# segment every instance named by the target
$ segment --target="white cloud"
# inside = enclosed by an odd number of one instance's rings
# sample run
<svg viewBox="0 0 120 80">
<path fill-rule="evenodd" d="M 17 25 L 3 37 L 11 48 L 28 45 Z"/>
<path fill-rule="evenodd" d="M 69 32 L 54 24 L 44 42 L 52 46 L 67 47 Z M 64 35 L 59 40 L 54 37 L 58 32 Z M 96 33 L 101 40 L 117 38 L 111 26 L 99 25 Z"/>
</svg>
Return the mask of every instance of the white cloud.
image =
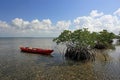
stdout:
<svg viewBox="0 0 120 80">
<path fill-rule="evenodd" d="M 120 8 L 113 13 L 115 15 L 116 15 L 120 16 Z"/>
<path fill-rule="evenodd" d="M 90 14 L 91 17 L 99 17 L 103 15 L 103 12 L 99 13 L 98 12 L 97 10 L 92 10 Z"/>
<path fill-rule="evenodd" d="M 0 21 L 0 28 L 8 28 L 8 24 L 4 21 Z"/>
<path fill-rule="evenodd" d="M 49 19 L 45 19 L 41 20 L 35 19 L 31 21 L 27 21 L 20 18 L 16 18 L 14 19 L 10 22 L 9 23 L 4 21 L 0 21 L 0 37 L 3 34 L 9 35 L 13 36 L 11 35 L 22 36 L 59 36 L 57 35 L 61 33 L 60 32 L 66 29 L 68 30 L 71 29 L 69 30 L 73 29 L 72 30 L 85 28 L 89 28 L 90 31 L 100 31 L 104 29 L 108 29 L 106 30 L 111 31 L 118 34 L 118 33 L 120 30 L 120 17 L 119 19 L 120 13 L 120 8 L 114 12 L 112 13 L 114 14 L 104 14 L 103 12 L 99 12 L 96 10 L 92 10 L 88 16 L 84 16 L 78 17 L 72 21 L 68 20 L 69 21 L 61 20 L 63 21 L 58 21 L 55 23 L 51 23 L 53 22 Z"/>
<path fill-rule="evenodd" d="M 46 28 L 47 27 L 43 25 L 45 24 L 41 22 L 37 19 L 35 20 L 33 20 L 30 24 L 31 28 L 36 31 L 37 30 L 42 30 Z"/>
<path fill-rule="evenodd" d="M 71 24 L 71 22 L 69 21 L 58 21 L 56 25 L 56 30 L 64 30 L 67 29 L 65 30 L 69 29 L 69 28 Z"/>
<path fill-rule="evenodd" d="M 58 21 L 54 26 L 50 19 L 44 19 L 41 21 L 37 19 L 33 20 L 30 22 L 31 21 L 26 21 L 20 18 L 16 18 L 12 20 L 11 23 L 3 22 L 5 21 L 0 21 L 0 32 L 4 32 L 5 34 L 7 33 L 9 36 L 9 33 L 15 34 L 19 36 L 29 36 L 27 35 L 28 33 L 30 37 L 30 35 L 33 36 L 33 35 L 36 36 L 47 35 L 51 35 L 51 33 L 54 37 L 54 33 L 57 33 L 58 34 L 62 31 L 66 29 L 69 29 L 69 27 L 71 23 L 70 21 Z M 6 33 L 5 32 L 6 30 Z"/>
<path fill-rule="evenodd" d="M 12 29 L 9 24 L 4 21 L 0 21 L 0 33 L 4 33 L 7 32 Z"/>
<path fill-rule="evenodd" d="M 28 21 L 23 21 L 25 20 L 18 18 L 14 18 L 16 19 L 12 20 L 12 25 L 11 26 L 19 30 L 19 29 L 25 31 L 23 30 L 30 29 L 30 25 L 29 27 L 30 22 Z"/>
<path fill-rule="evenodd" d="M 34 20 L 30 23 L 30 27 L 31 25 L 32 29 L 37 30 L 47 30 L 51 28 L 52 27 L 52 23 L 50 19 L 45 19 L 41 21 L 40 22 L 37 18 L 36 20 Z"/>
<path fill-rule="evenodd" d="M 116 14 L 112 15 L 111 13 L 111 15 L 107 15 L 107 13 L 105 16 L 105 14 L 101 12 L 102 13 L 98 13 L 97 10 L 93 10 L 90 14 L 89 16 L 78 17 L 75 19 L 74 19 L 73 23 L 74 21 L 74 25 L 76 28 L 77 29 L 85 28 L 85 27 L 89 28 L 90 31 L 100 31 L 104 29 L 108 29 L 107 30 L 118 34 L 118 31 L 120 31 L 120 20 L 118 16 L 117 15 L 119 14 L 114 15 Z M 117 11 L 118 13 L 118 10 Z"/>
<path fill-rule="evenodd" d="M 26 31 L 26 30 L 39 31 L 45 31 L 58 30 L 58 31 L 61 30 L 59 31 L 66 29 L 68 29 L 70 25 L 70 21 L 59 21 L 55 24 L 57 25 L 53 25 L 50 19 L 44 19 L 41 21 L 37 19 L 30 21 L 32 22 L 26 21 L 22 20 L 24 19 L 14 18 L 16 19 L 12 20 L 12 26 L 16 28 L 16 31 L 18 29 Z"/>
<path fill-rule="evenodd" d="M 74 25 L 76 28 L 76 29 L 89 28 L 90 31 L 98 31 L 99 26 L 101 26 L 102 25 L 100 21 L 97 19 L 95 19 L 89 16 L 82 16 L 84 17 L 79 17 L 74 20 Z M 77 22 L 76 23 L 76 21 L 77 21 Z M 79 23 L 78 24 L 78 22 L 79 22 Z"/>
</svg>

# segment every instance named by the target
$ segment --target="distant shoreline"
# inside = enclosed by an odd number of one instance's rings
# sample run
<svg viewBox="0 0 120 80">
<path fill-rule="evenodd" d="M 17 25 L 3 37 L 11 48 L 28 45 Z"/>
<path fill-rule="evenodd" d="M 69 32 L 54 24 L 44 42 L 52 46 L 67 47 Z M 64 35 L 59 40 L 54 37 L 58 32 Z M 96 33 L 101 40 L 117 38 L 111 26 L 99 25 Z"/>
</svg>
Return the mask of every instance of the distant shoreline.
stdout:
<svg viewBox="0 0 120 80">
<path fill-rule="evenodd" d="M 49 39 L 47 38 L 52 39 L 57 37 L 0 37 L 0 39 L 5 39 L 10 38 L 8 39 L 12 38 L 10 39 L 19 38 L 29 38 L 42 39 Z"/>
</svg>

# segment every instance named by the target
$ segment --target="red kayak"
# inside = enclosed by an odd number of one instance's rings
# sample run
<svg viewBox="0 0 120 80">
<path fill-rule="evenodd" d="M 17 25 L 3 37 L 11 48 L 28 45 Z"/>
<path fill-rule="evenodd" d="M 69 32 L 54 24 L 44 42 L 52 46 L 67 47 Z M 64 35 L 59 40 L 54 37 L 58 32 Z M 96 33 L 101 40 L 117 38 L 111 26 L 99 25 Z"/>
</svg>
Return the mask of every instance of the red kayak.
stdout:
<svg viewBox="0 0 120 80">
<path fill-rule="evenodd" d="M 41 54 L 50 55 L 53 51 L 54 50 L 47 49 L 35 48 L 24 47 L 20 47 L 20 48 L 22 52 L 32 53 Z"/>
</svg>

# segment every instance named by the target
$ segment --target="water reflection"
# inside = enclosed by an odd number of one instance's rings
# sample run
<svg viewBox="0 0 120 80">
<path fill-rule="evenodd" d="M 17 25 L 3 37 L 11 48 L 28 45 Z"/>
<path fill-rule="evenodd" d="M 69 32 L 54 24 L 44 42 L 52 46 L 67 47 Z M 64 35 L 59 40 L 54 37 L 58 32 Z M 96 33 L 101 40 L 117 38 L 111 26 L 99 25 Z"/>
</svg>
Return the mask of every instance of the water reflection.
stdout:
<svg viewBox="0 0 120 80">
<path fill-rule="evenodd" d="M 96 60 L 102 61 L 106 61 L 110 60 L 110 57 L 108 53 L 110 51 L 106 50 L 96 50 L 95 59 Z"/>
</svg>

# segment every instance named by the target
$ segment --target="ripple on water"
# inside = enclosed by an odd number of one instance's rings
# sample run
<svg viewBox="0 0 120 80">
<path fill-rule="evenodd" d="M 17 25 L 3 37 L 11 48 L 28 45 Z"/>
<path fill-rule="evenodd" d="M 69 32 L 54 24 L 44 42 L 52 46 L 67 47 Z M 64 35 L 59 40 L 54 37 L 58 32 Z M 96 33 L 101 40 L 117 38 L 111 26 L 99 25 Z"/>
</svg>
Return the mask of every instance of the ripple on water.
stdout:
<svg viewBox="0 0 120 80">
<path fill-rule="evenodd" d="M 52 42 L 52 39 L 32 39 L 28 38 L 24 39 L 25 38 L 20 39 L 20 38 L 18 39 L 9 39 L 0 40 L 0 80 L 120 80 L 119 74 L 120 74 L 120 51 L 120 46 L 116 46 L 116 49 L 114 50 L 108 51 L 106 52 L 102 51 L 98 51 L 96 55 L 96 60 L 92 62 L 76 62 L 68 60 L 65 59 L 59 51 L 56 48 L 52 47 L 56 45 Z M 46 49 L 48 44 L 49 48 L 51 47 L 55 49 L 55 50 L 52 54 L 52 56 L 46 56 L 35 54 L 31 54 L 21 53 L 19 50 L 19 45 L 22 45 L 20 44 L 31 46 L 43 47 L 42 46 L 43 45 L 44 49 L 45 47 Z M 103 56 L 104 53 L 108 53 L 106 54 Z M 106 61 L 105 59 L 106 56 Z M 45 44 L 46 42 L 47 44 Z"/>
</svg>

